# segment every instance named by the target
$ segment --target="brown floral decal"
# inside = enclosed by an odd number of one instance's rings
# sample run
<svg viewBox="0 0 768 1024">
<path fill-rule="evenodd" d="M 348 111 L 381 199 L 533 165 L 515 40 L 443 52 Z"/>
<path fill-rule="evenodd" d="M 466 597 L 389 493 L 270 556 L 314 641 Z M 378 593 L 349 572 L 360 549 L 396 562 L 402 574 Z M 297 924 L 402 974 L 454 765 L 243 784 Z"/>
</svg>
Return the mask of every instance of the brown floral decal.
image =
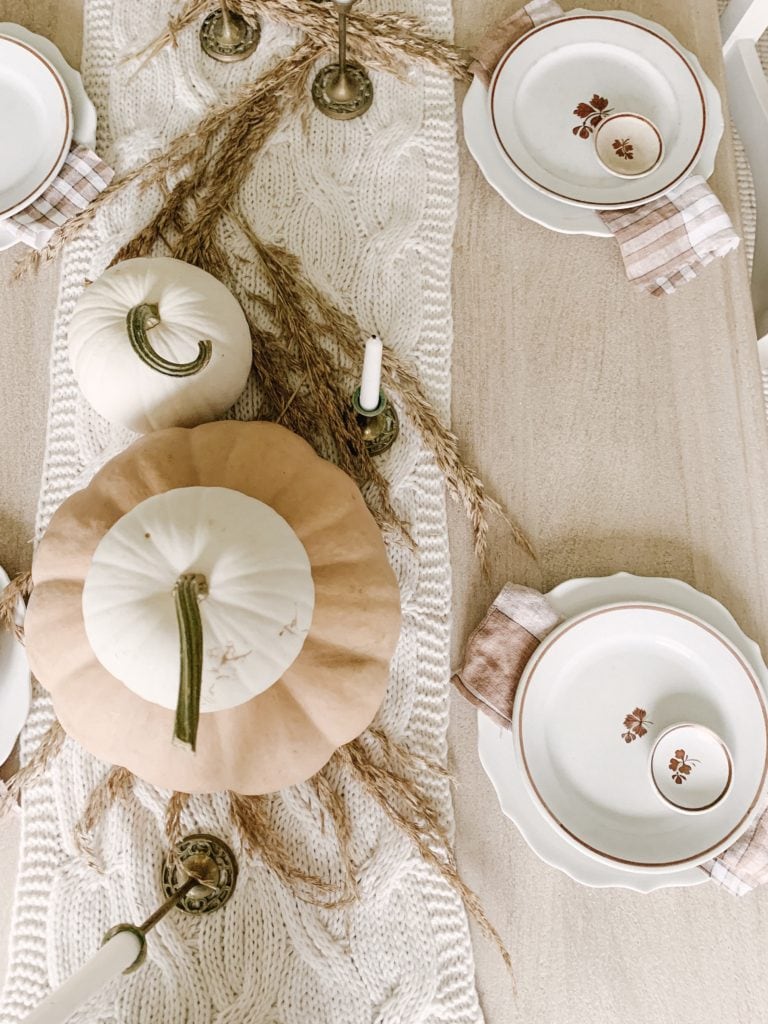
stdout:
<svg viewBox="0 0 768 1024">
<path fill-rule="evenodd" d="M 609 100 L 595 93 L 589 102 L 580 102 L 573 111 L 574 115 L 580 118 L 582 123 L 572 128 L 572 133 L 583 139 L 588 139 L 600 122 L 611 113 L 613 109 L 608 109 Z"/>
<path fill-rule="evenodd" d="M 623 724 L 626 731 L 620 735 L 627 745 L 646 735 L 647 731 L 646 725 L 654 724 L 648 719 L 646 710 L 639 708 L 635 708 L 632 713 L 627 715 L 624 719 Z"/>
<path fill-rule="evenodd" d="M 618 156 L 630 161 L 634 158 L 633 153 L 633 145 L 629 139 L 617 139 L 613 141 L 612 146 Z"/>
<path fill-rule="evenodd" d="M 672 774 L 672 778 L 675 783 L 679 785 L 685 781 L 690 774 L 695 764 L 699 763 L 699 759 L 688 757 L 684 749 L 679 749 L 675 751 L 675 756 L 671 758 L 668 766 Z"/>
</svg>

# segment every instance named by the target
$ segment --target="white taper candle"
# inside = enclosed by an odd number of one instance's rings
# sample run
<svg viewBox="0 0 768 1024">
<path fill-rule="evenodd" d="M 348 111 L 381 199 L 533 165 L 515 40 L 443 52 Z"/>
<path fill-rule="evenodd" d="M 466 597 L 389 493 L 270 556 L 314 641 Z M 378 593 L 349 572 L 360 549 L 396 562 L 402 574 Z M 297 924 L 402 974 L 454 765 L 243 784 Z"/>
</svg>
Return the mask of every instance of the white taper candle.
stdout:
<svg viewBox="0 0 768 1024">
<path fill-rule="evenodd" d="M 363 410 L 370 411 L 377 408 L 379 403 L 381 380 L 381 373 L 383 350 L 383 344 L 380 338 L 374 335 L 366 341 L 359 401 L 360 406 Z"/>
<path fill-rule="evenodd" d="M 88 1001 L 110 981 L 118 976 L 135 962 L 141 950 L 141 943 L 137 935 L 129 931 L 121 931 L 108 940 L 94 956 L 78 971 L 53 992 L 24 1020 L 24 1024 L 63 1024 L 76 1009 Z"/>
</svg>

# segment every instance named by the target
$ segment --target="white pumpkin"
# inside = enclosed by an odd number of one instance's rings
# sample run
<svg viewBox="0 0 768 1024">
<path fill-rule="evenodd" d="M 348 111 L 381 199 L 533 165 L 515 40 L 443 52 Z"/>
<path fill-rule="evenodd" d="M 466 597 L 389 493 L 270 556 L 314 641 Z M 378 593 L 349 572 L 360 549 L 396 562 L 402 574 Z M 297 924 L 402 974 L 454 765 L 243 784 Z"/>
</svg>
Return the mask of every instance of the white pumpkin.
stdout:
<svg viewBox="0 0 768 1024">
<path fill-rule="evenodd" d="M 130 259 L 116 265 L 87 287 L 75 306 L 68 335 L 70 360 L 76 380 L 89 403 L 109 421 L 142 433 L 170 426 L 192 426 L 218 418 L 229 409 L 243 391 L 251 368 L 251 340 L 247 320 L 236 298 L 220 281 L 201 269 L 170 257 Z"/>
<path fill-rule="evenodd" d="M 282 516 L 257 499 L 224 487 L 180 487 L 145 499 L 120 518 L 99 542 L 85 580 L 82 602 L 85 632 L 100 664 L 141 698 L 169 709 L 188 715 L 191 701 L 194 724 L 176 731 L 177 738 L 193 747 L 198 713 L 221 711 L 243 704 L 272 686 L 298 657 L 310 628 L 314 603 L 314 587 L 309 559 L 301 541 Z M 198 661 L 197 679 L 192 667 L 184 667 L 190 659 Z M 196 654 L 188 645 L 198 643 Z"/>
</svg>

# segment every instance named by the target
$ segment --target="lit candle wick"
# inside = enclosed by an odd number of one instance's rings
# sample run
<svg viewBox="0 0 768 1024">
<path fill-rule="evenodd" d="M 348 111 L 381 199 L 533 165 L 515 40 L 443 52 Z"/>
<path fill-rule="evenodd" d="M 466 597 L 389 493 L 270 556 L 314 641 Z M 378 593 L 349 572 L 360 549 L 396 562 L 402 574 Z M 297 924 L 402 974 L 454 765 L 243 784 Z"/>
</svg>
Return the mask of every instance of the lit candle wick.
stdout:
<svg viewBox="0 0 768 1024">
<path fill-rule="evenodd" d="M 366 341 L 359 401 L 360 407 L 366 411 L 371 411 L 377 408 L 380 400 L 381 374 L 383 351 L 383 344 L 380 338 L 374 335 Z"/>
</svg>

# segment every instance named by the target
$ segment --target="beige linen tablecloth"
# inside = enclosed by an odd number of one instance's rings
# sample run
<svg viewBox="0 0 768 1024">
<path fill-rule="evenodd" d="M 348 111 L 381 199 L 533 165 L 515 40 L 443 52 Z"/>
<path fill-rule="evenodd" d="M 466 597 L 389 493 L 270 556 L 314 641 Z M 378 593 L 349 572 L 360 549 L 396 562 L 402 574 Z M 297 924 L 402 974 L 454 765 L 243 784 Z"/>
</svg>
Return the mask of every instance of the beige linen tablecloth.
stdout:
<svg viewBox="0 0 768 1024">
<path fill-rule="evenodd" d="M 506 578 L 546 589 L 568 577 L 626 571 L 683 578 L 727 604 L 747 631 L 766 643 L 768 563 L 768 449 L 743 252 L 731 256 L 671 298 L 653 302 L 627 285 L 615 246 L 605 240 L 555 235 L 518 217 L 486 184 L 463 146 L 461 207 L 454 259 L 454 425 L 469 457 L 475 461 L 493 492 L 521 518 L 540 554 L 539 568 L 514 549 L 502 524 L 494 526 L 491 577 L 485 580 L 473 560 L 462 516 L 456 514 L 452 529 L 456 657 L 468 631 Z M 768 1006 L 768 973 L 764 968 L 768 915 L 768 892 L 738 900 L 708 885 L 641 896 L 617 890 L 586 890 L 539 861 L 501 813 L 477 760 L 474 713 L 456 698 L 453 709 L 452 758 L 457 778 L 458 849 L 465 878 L 478 889 L 516 959 L 516 997 L 495 951 L 477 934 L 475 948 L 481 996 L 489 1024 L 623 1024 L 651 1016 L 657 1024 L 753 1024 Z M 44 437 L 47 359 L 57 268 L 19 285 L 9 285 L 13 257 L 0 256 L 3 367 L 0 392 L 5 428 L 0 453 L 0 562 L 11 572 L 28 564 Z M 707 71 L 722 86 L 715 0 L 634 0 L 625 6 L 663 23 L 700 56 Z M 16 20 L 54 37 L 70 59 L 77 57 L 80 0 L 0 0 L 0 20 Z M 458 40 L 469 45 L 509 6 L 499 0 L 455 0 Z M 730 141 L 722 147 L 714 184 L 732 217 L 738 205 Z M 12 878 L 12 854 L 0 852 L 2 877 Z M 593 9 L 611 9 L 616 3 L 594 2 Z M 8 884 L 0 913 L 11 904 Z"/>
</svg>

